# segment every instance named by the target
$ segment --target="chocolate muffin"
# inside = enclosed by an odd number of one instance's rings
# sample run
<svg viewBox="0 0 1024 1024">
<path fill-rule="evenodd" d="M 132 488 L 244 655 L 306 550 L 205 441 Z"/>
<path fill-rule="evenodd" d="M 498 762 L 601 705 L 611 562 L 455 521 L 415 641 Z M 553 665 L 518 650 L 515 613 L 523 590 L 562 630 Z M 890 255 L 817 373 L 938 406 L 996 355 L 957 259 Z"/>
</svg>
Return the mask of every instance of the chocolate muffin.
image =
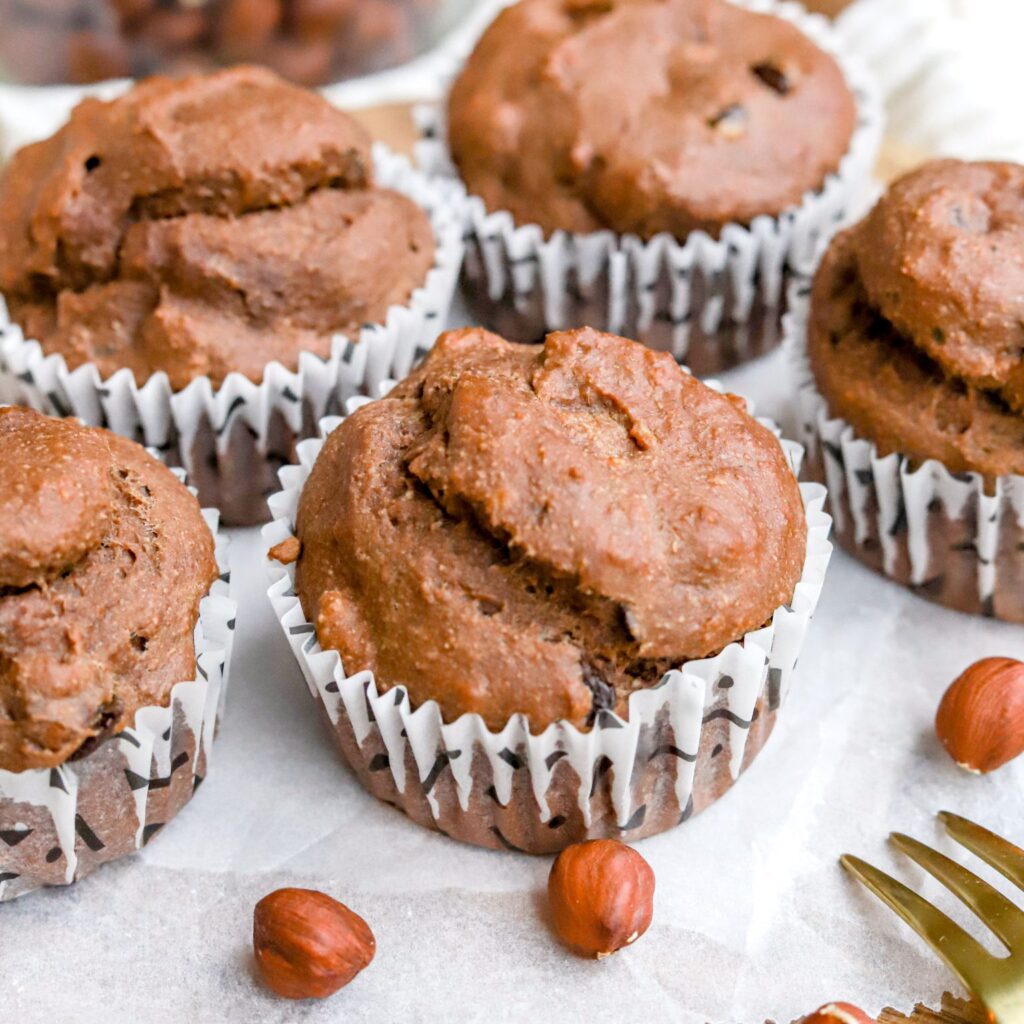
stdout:
<svg viewBox="0 0 1024 1024">
<path fill-rule="evenodd" d="M 149 79 L 112 102 L 85 99 L 58 133 L 17 153 L 0 179 L 0 306 L 21 330 L 0 330 L 0 395 L 11 401 L 114 430 L 160 451 L 167 464 L 184 466 L 202 501 L 234 526 L 266 521 L 265 495 L 275 488 L 277 469 L 293 457 L 296 445 L 349 396 L 403 374 L 436 337 L 436 324 L 446 318 L 462 257 L 461 231 L 447 193 L 369 137 L 359 124 L 318 95 L 289 84 L 264 69 L 242 67 L 205 77 Z"/>
<path fill-rule="evenodd" d="M 445 101 L 425 122 L 420 157 L 431 170 L 457 177 L 467 190 L 464 297 L 474 320 L 512 340 L 536 342 L 551 330 L 590 325 L 670 353 L 700 376 L 717 373 L 756 358 L 778 344 L 786 279 L 803 268 L 868 181 L 880 133 L 879 105 L 872 86 L 842 54 L 842 43 L 825 22 L 792 5 L 704 0 L 522 0 L 503 9 L 468 56 Z"/>
<path fill-rule="evenodd" d="M 140 708 L 167 703 L 172 685 L 193 677 L 195 670 L 194 630 L 201 600 L 218 574 L 213 539 L 194 498 L 172 473 L 133 442 L 70 420 L 54 420 L 20 407 L 0 407 L 0 770 L 13 772 L 52 767 L 83 756 L 131 724 Z"/>
<path fill-rule="evenodd" d="M 649 238 L 662 231 L 681 239 L 696 229 L 716 235 L 728 223 L 747 224 L 759 215 L 774 216 L 799 203 L 806 192 L 820 188 L 847 151 L 856 118 L 855 101 L 836 62 L 790 22 L 716 0 L 524 0 L 504 10 L 486 32 L 452 88 L 448 104 L 449 145 L 464 182 L 492 210 L 510 210 L 517 222 L 539 224 L 545 232 L 610 230 Z"/>
<path fill-rule="evenodd" d="M 807 320 L 807 354 L 816 386 L 832 415 L 848 423 L 856 435 L 873 444 L 880 459 L 896 454 L 911 476 L 921 466 L 937 464 L 967 487 L 976 473 L 980 500 L 986 504 L 984 528 L 955 501 L 944 506 L 936 494 L 927 530 L 916 518 L 920 499 L 903 494 L 904 516 L 893 537 L 900 539 L 909 524 L 932 534 L 914 566 L 910 552 L 874 543 L 862 524 L 859 537 L 839 529 L 847 544 L 881 568 L 955 606 L 1014 619 L 1024 615 L 1024 559 L 1015 539 L 1021 532 L 1010 494 L 1024 471 L 1024 167 L 1008 163 L 969 163 L 942 159 L 925 165 L 897 180 L 862 221 L 835 238 L 815 276 Z"/>
<path fill-rule="evenodd" d="M 954 472 L 976 472 L 990 478 L 1024 473 L 1024 234 L 1024 167 L 1006 163 L 965 163 L 946 159 L 925 165 L 896 181 L 865 219 L 836 238 L 815 277 L 807 346 L 819 388 L 834 412 L 876 443 L 881 453 L 898 452 L 916 461 L 935 459 Z"/>
<path fill-rule="evenodd" d="M 653 835 L 686 820 L 723 795 L 754 759 L 772 731 L 817 600 L 830 552 L 823 488 L 795 482 L 801 452 L 752 418 L 742 400 L 710 390 L 663 353 L 586 328 L 549 334 L 543 346 L 516 345 L 478 328 L 445 333 L 421 366 L 382 399 L 363 404 L 339 424 L 324 420 L 325 440 L 312 443 L 270 504 L 278 519 L 263 531 L 270 550 L 273 606 L 336 744 L 367 790 L 427 827 L 476 845 L 546 854 L 587 838 Z"/>
<path fill-rule="evenodd" d="M 356 336 L 362 323 L 382 321 L 391 305 L 403 304 L 424 281 L 435 252 L 429 217 L 405 195 L 374 187 L 370 138 L 356 122 L 315 94 L 290 85 L 265 70 L 244 67 L 206 77 L 147 80 L 113 102 L 85 99 L 57 135 L 17 152 L 0 181 L 0 284 L 12 319 L 48 353 L 60 353 L 72 369 L 91 362 L 104 378 L 126 366 L 141 386 L 155 372 L 166 372 L 175 391 L 204 376 L 217 386 L 234 370 L 257 382 L 273 360 L 295 370 L 300 351 L 327 357 L 335 332 Z"/>
<path fill-rule="evenodd" d="M 349 671 L 372 667 L 380 686 L 405 685 L 414 705 L 436 699 L 446 721 L 471 712 L 498 730 L 515 714 L 524 714 L 538 733 L 557 719 L 588 726 L 601 708 L 628 715 L 628 696 L 687 660 L 707 657 L 770 620 L 775 609 L 790 600 L 804 563 L 806 527 L 798 485 L 775 437 L 749 417 L 742 405 L 707 388 L 671 361 L 632 342 L 587 329 L 549 335 L 543 347 L 514 346 L 480 329 L 445 334 L 422 366 L 384 398 L 357 411 L 329 436 L 304 489 L 297 524 L 301 548 L 296 587 L 323 647 L 338 650 Z"/>
<path fill-rule="evenodd" d="M 213 533 L 193 496 L 175 475 L 132 441 L 70 419 L 56 420 L 18 406 L 0 408 L 0 836 L 0 902 L 45 885 L 66 885 L 149 841 L 190 799 L 204 776 L 226 672 L 235 611 L 216 559 Z"/>
</svg>

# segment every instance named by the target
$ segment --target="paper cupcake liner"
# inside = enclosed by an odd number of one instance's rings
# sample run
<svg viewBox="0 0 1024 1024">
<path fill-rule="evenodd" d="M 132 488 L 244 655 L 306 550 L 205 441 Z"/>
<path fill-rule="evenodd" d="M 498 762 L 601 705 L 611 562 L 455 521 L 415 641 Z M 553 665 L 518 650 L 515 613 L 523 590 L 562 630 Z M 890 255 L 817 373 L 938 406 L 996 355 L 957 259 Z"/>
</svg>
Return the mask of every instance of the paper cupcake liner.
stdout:
<svg viewBox="0 0 1024 1024">
<path fill-rule="evenodd" d="M 790 605 L 777 609 L 769 625 L 745 635 L 713 657 L 690 662 L 629 698 L 628 719 L 601 710 L 592 729 L 584 732 L 563 720 L 533 736 L 523 715 L 514 716 L 501 731 L 491 731 L 479 715 L 466 714 L 446 724 L 433 700 L 414 709 L 404 686 L 379 691 L 370 670 L 347 675 L 337 652 L 323 650 L 294 590 L 294 567 L 270 562 L 270 599 L 309 688 L 344 759 L 371 793 L 405 812 L 418 823 L 474 845 L 549 854 L 588 837 L 619 836 L 632 841 L 679 824 L 720 797 L 748 767 L 769 736 L 790 685 L 792 674 L 819 596 L 830 555 L 830 519 L 822 510 L 826 492 L 819 484 L 801 484 L 809 535 L 805 563 Z M 299 444 L 300 464 L 281 470 L 283 491 L 269 498 L 275 520 L 262 531 L 268 549 L 293 533 L 300 493 L 324 442 L 322 438 Z M 781 441 L 794 472 L 798 474 L 803 448 L 792 442 Z M 320 424 L 323 438 L 342 421 L 333 417 Z M 349 412 L 366 400 L 349 402 Z"/>
<path fill-rule="evenodd" d="M 422 287 L 416 290 L 407 305 L 390 307 L 384 323 L 363 325 L 358 340 L 336 334 L 329 358 L 301 352 L 296 372 L 276 362 L 267 365 L 261 384 L 232 372 L 217 389 L 208 377 L 196 378 L 184 390 L 172 392 L 166 373 L 156 373 L 140 388 L 130 370 L 122 369 L 105 380 L 91 363 L 70 371 L 62 355 L 46 355 L 38 342 L 26 339 L 11 321 L 0 297 L 0 400 L 29 405 L 55 416 L 74 415 L 91 425 L 103 426 L 159 451 L 167 463 L 184 467 L 203 504 L 219 508 L 227 525 L 247 525 L 268 520 L 265 496 L 276 488 L 276 470 L 293 459 L 296 441 L 314 435 L 319 418 L 340 410 L 345 397 L 370 391 L 387 377 L 405 375 L 432 345 L 447 319 L 462 259 L 461 229 L 449 184 L 431 181 L 402 158 L 377 144 L 373 151 L 378 183 L 408 195 L 429 213 L 435 236 L 436 259 Z"/>
<path fill-rule="evenodd" d="M 806 475 L 827 485 L 837 538 L 843 548 L 866 565 L 934 601 L 961 611 L 1024 623 L 1024 476 L 999 476 L 988 489 L 984 477 L 976 473 L 953 473 L 935 459 L 918 464 L 899 454 L 880 455 L 873 442 L 861 436 L 843 419 L 830 416 L 826 400 L 817 390 L 807 354 L 807 328 L 810 306 L 810 284 L 794 282 L 784 323 L 786 356 L 797 386 L 802 438 L 807 448 Z"/>
<path fill-rule="evenodd" d="M 839 15 L 835 27 L 847 50 L 858 56 L 875 76 L 886 102 L 889 135 L 901 143 L 925 154 L 954 156 L 966 159 L 995 159 L 1024 160 L 1024 123 L 1017 114 L 1017 90 L 1008 89 L 1001 98 L 986 65 L 994 59 L 989 46 L 965 45 L 964 32 L 965 23 L 933 0 L 857 0 Z"/>
<path fill-rule="evenodd" d="M 474 320 L 513 340 L 536 341 L 553 329 L 586 325 L 635 338 L 655 348 L 668 351 L 702 377 L 741 364 L 775 347 L 781 338 L 781 307 L 787 282 L 795 272 L 809 272 L 822 245 L 855 208 L 870 179 L 882 133 L 881 105 L 873 80 L 847 52 L 825 18 L 807 13 L 799 4 L 774 0 L 738 0 L 743 7 L 784 17 L 837 59 L 856 99 L 858 115 L 850 146 L 837 171 L 796 207 L 776 217 L 760 216 L 749 225 L 727 224 L 717 240 L 705 231 L 694 231 L 682 242 L 664 233 L 648 241 L 607 231 L 591 233 L 556 232 L 547 240 L 539 225 L 517 225 L 509 211 L 488 212 L 481 197 L 467 196 L 462 205 L 466 249 L 462 291 Z M 421 136 L 416 159 L 429 174 L 459 179 L 447 147 L 443 103 L 417 110 Z M 459 67 L 469 54 L 468 49 L 452 58 Z"/>
<path fill-rule="evenodd" d="M 204 508 L 202 515 L 215 537 L 217 563 L 222 573 L 202 600 L 194 633 L 196 654 L 195 678 L 174 685 L 167 706 L 148 706 L 137 711 L 133 726 L 106 740 L 88 755 L 53 768 L 11 772 L 0 770 L 0 903 L 41 887 L 68 885 L 92 872 L 99 865 L 142 849 L 189 800 L 205 777 L 226 689 L 235 626 L 236 602 L 230 598 L 230 577 L 226 537 L 217 533 L 219 512 Z"/>
</svg>

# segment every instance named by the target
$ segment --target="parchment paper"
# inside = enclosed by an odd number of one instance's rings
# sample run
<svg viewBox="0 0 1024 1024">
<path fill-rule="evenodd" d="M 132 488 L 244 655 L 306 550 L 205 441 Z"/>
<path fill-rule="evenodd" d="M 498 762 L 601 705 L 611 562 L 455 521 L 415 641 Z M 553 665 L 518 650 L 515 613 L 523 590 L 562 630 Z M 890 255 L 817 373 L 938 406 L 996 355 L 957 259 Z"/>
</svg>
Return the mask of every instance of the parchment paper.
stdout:
<svg viewBox="0 0 1024 1024">
<path fill-rule="evenodd" d="M 546 928 L 543 893 L 550 860 L 478 850 L 421 829 L 364 793 L 334 754 L 267 602 L 258 531 L 234 531 L 232 558 L 240 606 L 232 689 L 209 777 L 191 805 L 139 856 L 108 867 L 69 890 L 37 893 L 0 908 L 0 1020 L 28 1024 L 125 1022 L 225 1022 L 428 1021 L 733 1022 L 788 1021 L 830 999 L 846 999 L 876 1013 L 886 1003 L 908 1011 L 917 1000 L 933 1004 L 956 983 L 915 936 L 838 868 L 839 853 L 858 852 L 922 889 L 963 922 L 970 920 L 929 879 L 885 849 L 886 832 L 901 828 L 958 856 L 934 824 L 934 811 L 949 807 L 1024 843 L 1024 760 L 983 779 L 957 770 L 935 741 L 931 722 L 942 690 L 971 660 L 990 654 L 1024 657 L 1024 629 L 945 611 L 872 574 L 837 551 L 790 699 L 765 750 L 734 790 L 703 815 L 639 846 L 658 876 L 654 925 L 634 948 L 596 964 L 563 952 Z M 351 986 L 324 1004 L 289 1004 L 264 993 L 251 976 L 251 907 L 265 893 L 284 884 L 320 888 L 365 915 L 378 937 L 378 958 Z M 784 422 L 787 387 L 779 354 L 724 377 L 730 387 L 751 394 L 765 411 Z"/>
</svg>

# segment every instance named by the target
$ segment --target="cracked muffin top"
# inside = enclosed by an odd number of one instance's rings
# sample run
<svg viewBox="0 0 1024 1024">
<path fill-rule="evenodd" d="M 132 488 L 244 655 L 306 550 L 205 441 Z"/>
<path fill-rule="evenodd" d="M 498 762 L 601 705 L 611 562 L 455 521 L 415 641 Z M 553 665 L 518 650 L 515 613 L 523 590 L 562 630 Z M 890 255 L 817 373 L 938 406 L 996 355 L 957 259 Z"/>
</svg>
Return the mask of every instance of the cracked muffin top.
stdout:
<svg viewBox="0 0 1024 1024">
<path fill-rule="evenodd" d="M 824 184 L 847 150 L 856 121 L 855 101 L 836 62 L 789 22 L 717 0 L 522 0 L 502 12 L 483 36 L 451 91 L 448 108 L 448 136 L 452 155 L 469 190 L 482 198 L 489 210 L 509 210 L 518 223 L 537 223 L 546 231 L 591 232 L 607 228 L 647 238 L 664 231 L 681 238 L 697 228 L 717 234 L 723 225 L 781 213 Z"/>
<path fill-rule="evenodd" d="M 896 451 L 918 461 L 936 458 L 954 472 L 974 471 L 989 477 L 1024 472 L 1024 167 L 1010 163 L 973 163 L 942 159 L 925 165 L 896 181 L 864 220 L 835 238 L 815 278 L 807 344 L 815 377 L 832 413 L 845 419 L 886 453 Z"/>
<path fill-rule="evenodd" d="M 133 442 L 71 420 L 50 419 L 25 408 L 0 408 L 0 770 L 13 771 L 51 767 L 91 751 L 105 738 L 133 724 L 137 709 L 166 704 L 175 683 L 195 678 L 194 630 L 201 601 L 217 575 L 213 538 L 192 495 L 170 471 Z"/>
<path fill-rule="evenodd" d="M 415 705 L 436 699 L 446 721 L 471 711 L 499 730 L 515 712 L 525 714 L 535 732 L 562 718 L 584 728 L 605 707 L 626 715 L 628 696 L 686 660 L 712 655 L 770 620 L 776 608 L 791 600 L 806 554 L 806 521 L 798 485 L 777 439 L 746 412 L 741 400 L 712 391 L 679 367 L 669 355 L 590 329 L 549 334 L 543 346 L 514 345 L 478 328 L 444 334 L 423 365 L 384 398 L 361 407 L 327 438 L 301 495 L 296 532 L 300 543 L 295 588 L 323 647 L 339 650 L 347 673 L 372 669 L 381 690 L 403 683 Z"/>
<path fill-rule="evenodd" d="M 381 321 L 390 305 L 404 303 L 425 278 L 433 259 L 433 235 L 427 214 L 402 194 L 374 187 L 370 138 L 356 122 L 316 94 L 291 85 L 266 70 L 242 67 L 204 77 L 147 79 L 111 103 L 86 98 L 59 133 L 17 152 L 0 180 L 0 285 L 12 318 L 49 353 L 61 353 L 72 368 L 94 362 L 105 377 L 126 366 L 141 384 L 155 372 L 166 371 L 175 390 L 204 375 L 218 385 L 233 370 L 259 381 L 267 364 L 275 359 L 294 370 L 301 350 L 327 356 L 333 332 L 356 333 L 361 323 Z"/>
</svg>

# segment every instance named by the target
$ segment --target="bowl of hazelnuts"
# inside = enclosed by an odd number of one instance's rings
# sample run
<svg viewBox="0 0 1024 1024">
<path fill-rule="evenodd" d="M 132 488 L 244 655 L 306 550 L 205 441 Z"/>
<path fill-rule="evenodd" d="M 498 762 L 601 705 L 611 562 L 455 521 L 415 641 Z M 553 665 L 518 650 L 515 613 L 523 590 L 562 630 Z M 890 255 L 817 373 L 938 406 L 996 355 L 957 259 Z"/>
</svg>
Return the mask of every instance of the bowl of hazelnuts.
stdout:
<svg viewBox="0 0 1024 1024">
<path fill-rule="evenodd" d="M 113 78 L 142 77 L 157 73 L 180 75 L 243 62 L 264 64 L 301 85 L 320 85 L 396 66 L 432 47 L 473 4 L 473 0 L 0 0 L 0 79 L 25 84 L 89 83 Z"/>
</svg>

